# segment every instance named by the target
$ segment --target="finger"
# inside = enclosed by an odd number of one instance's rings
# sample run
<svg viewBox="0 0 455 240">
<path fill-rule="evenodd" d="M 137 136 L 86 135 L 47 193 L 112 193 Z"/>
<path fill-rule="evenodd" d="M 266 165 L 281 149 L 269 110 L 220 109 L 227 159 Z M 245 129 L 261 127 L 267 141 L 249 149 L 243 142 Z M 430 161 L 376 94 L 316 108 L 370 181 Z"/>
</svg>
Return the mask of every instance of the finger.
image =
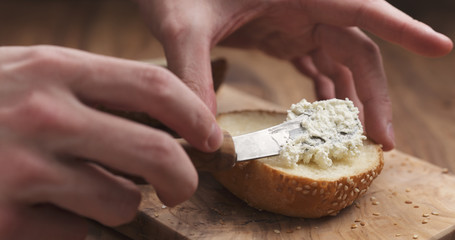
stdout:
<svg viewBox="0 0 455 240">
<path fill-rule="evenodd" d="M 210 42 L 205 40 L 196 33 L 192 33 L 184 36 L 179 35 L 175 38 L 168 39 L 167 41 L 163 42 L 169 69 L 179 77 L 190 88 L 198 95 L 214 114 L 216 113 L 216 102 L 211 71 L 210 58 Z"/>
<path fill-rule="evenodd" d="M 117 226 L 131 221 L 135 217 L 141 198 L 140 190 L 131 182 L 115 176 L 98 166 L 77 160 L 61 160 L 54 169 L 57 181 L 49 185 L 40 192 L 34 201 L 41 202 L 49 202 L 82 216 L 90 218 L 108 226 Z"/>
<path fill-rule="evenodd" d="M 4 180 L 8 180 L 8 189 L 5 191 L 9 197 L 9 201 L 30 205 L 38 203 L 50 203 L 72 212 L 98 221 L 106 225 L 112 226 L 128 222 L 135 216 L 140 200 L 140 192 L 134 184 L 124 179 L 116 177 L 99 167 L 84 162 L 73 160 L 59 160 L 40 151 L 25 150 L 19 147 L 10 147 L 1 152 L 3 156 L 11 162 L 7 168 L 15 173 Z"/>
<path fill-rule="evenodd" d="M 335 86 L 334 88 L 335 94 L 338 99 L 350 99 L 359 110 L 360 114 L 359 115 L 360 120 L 364 125 L 363 106 L 357 95 L 354 81 L 351 73 L 349 69 L 341 64 L 335 61 L 330 57 L 321 49 L 317 51 L 313 51 L 312 55 L 313 57 L 313 61 L 315 65 L 323 75 L 327 76 L 333 82 Z"/>
<path fill-rule="evenodd" d="M 355 28 L 341 28 L 325 25 L 320 25 L 316 30 L 316 42 L 336 61 L 344 64 L 351 70 L 358 96 L 364 107 L 365 120 L 365 124 L 367 135 L 375 141 L 382 144 L 385 150 L 389 150 L 393 148 L 394 144 L 392 121 L 392 113 L 391 104 L 387 89 L 387 82 L 385 74 L 383 70 L 382 61 L 378 48 L 370 39 L 359 30 Z M 351 51 L 344 51 L 344 49 L 351 49 Z"/>
<path fill-rule="evenodd" d="M 87 234 L 88 230 L 88 224 L 85 219 L 65 211 L 49 205 L 40 205 L 42 206 L 28 207 L 6 206 L 0 207 L 2 211 L 0 211 L 0 238 L 5 239 L 26 240 L 30 239 L 43 240 L 54 239 L 83 240 Z"/>
<path fill-rule="evenodd" d="M 197 188 L 197 172 L 182 147 L 168 134 L 158 130 L 82 106 L 79 110 L 73 110 L 74 118 L 81 117 L 86 121 L 68 136 L 65 132 L 50 141 L 55 141 L 59 139 L 72 138 L 71 142 L 65 142 L 55 147 L 54 151 L 91 159 L 120 171 L 144 177 L 155 189 L 161 200 L 168 206 L 173 206 L 189 198 Z"/>
<path fill-rule="evenodd" d="M 335 97 L 335 91 L 334 86 L 332 81 L 324 75 L 320 73 L 314 64 L 310 56 L 309 55 L 299 58 L 297 58 L 292 61 L 295 67 L 302 73 L 312 79 L 317 97 L 319 100 L 323 100 L 330 99 Z"/>
<path fill-rule="evenodd" d="M 386 1 L 379 0 L 377 1 L 369 1 L 355 0 L 341 3 L 335 0 L 329 1 L 306 1 L 305 8 L 312 18 L 322 23 L 338 26 L 356 26 L 369 31 L 384 39 L 398 44 L 408 49 L 427 56 L 440 56 L 449 53 L 453 44 L 449 38 L 433 30 L 428 26 L 414 19 L 392 6 Z"/>
<path fill-rule="evenodd" d="M 50 85 L 56 88 L 67 88 L 79 98 L 87 102 L 93 102 L 109 106 L 113 106 L 127 110 L 145 112 L 157 119 L 177 132 L 191 144 L 202 151 L 215 151 L 222 143 L 222 133 L 213 115 L 203 102 L 174 75 L 166 69 L 148 64 L 96 55 L 74 50 L 55 47 L 40 46 L 29 48 L 16 48 L 14 53 L 22 56 L 27 61 L 16 65 L 25 70 L 38 69 L 45 76 L 44 80 L 51 81 Z M 63 98 L 59 94 L 58 99 Z M 53 93 L 57 91 L 49 91 Z"/>
</svg>

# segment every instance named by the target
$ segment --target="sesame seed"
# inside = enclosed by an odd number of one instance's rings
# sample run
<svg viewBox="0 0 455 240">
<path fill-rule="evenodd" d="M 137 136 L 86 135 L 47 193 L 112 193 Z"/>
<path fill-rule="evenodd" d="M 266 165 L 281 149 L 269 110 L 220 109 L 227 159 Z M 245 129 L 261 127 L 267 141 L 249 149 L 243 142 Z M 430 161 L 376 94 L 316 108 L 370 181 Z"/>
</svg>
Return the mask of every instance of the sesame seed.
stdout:
<svg viewBox="0 0 455 240">
<path fill-rule="evenodd" d="M 396 236 L 394 237 L 400 237 L 402 235 L 398 233 L 394 235 Z"/>
<path fill-rule="evenodd" d="M 427 219 L 423 219 L 422 222 L 422 224 L 427 224 L 429 220 Z"/>
<path fill-rule="evenodd" d="M 375 212 L 373 213 L 371 214 L 375 216 L 380 216 L 380 213 Z"/>
<path fill-rule="evenodd" d="M 332 209 L 330 209 L 326 212 L 329 214 L 334 213 L 336 211 Z"/>
<path fill-rule="evenodd" d="M 301 192 L 305 195 L 310 193 L 309 192 L 308 190 L 307 190 L 305 190 Z"/>
<path fill-rule="evenodd" d="M 156 213 L 154 213 L 155 218 L 156 217 L 158 217 L 160 216 Z"/>
<path fill-rule="evenodd" d="M 317 189 L 314 189 L 312 193 L 313 196 L 315 196 L 317 192 Z"/>
<path fill-rule="evenodd" d="M 337 206 L 338 204 L 338 202 L 334 202 L 333 201 L 332 206 Z"/>
<path fill-rule="evenodd" d="M 450 173 L 449 172 L 448 168 L 443 168 L 441 172 L 444 174 Z"/>
<path fill-rule="evenodd" d="M 371 182 L 373 180 L 373 176 L 370 176 L 369 179 Z"/>
<path fill-rule="evenodd" d="M 168 206 L 165 205 L 162 205 L 161 208 L 164 209 Z"/>
<path fill-rule="evenodd" d="M 347 196 L 347 194 L 345 193 L 342 198 L 344 200 L 346 200 Z"/>
<path fill-rule="evenodd" d="M 408 188 L 405 189 L 406 192 L 410 192 L 411 190 Z"/>
<path fill-rule="evenodd" d="M 296 187 L 295 190 L 297 191 L 301 191 L 302 189 L 302 187 Z"/>
<path fill-rule="evenodd" d="M 362 221 L 363 222 L 360 222 L 361 227 L 362 226 L 365 226 L 366 224 L 366 223 Z"/>
<path fill-rule="evenodd" d="M 414 234 L 413 237 L 413 239 L 418 239 L 419 236 L 416 234 Z"/>
<path fill-rule="evenodd" d="M 433 211 L 430 213 L 433 215 L 437 215 L 435 216 L 439 215 L 439 212 Z"/>
<path fill-rule="evenodd" d="M 358 217 L 355 221 L 354 219 L 354 222 L 361 222 L 361 221 Z"/>
<path fill-rule="evenodd" d="M 276 229 L 272 230 L 277 234 L 280 234 L 281 233 L 280 230 Z"/>
<path fill-rule="evenodd" d="M 358 193 L 361 191 L 357 188 L 354 188 L 354 190 L 357 194 Z"/>
<path fill-rule="evenodd" d="M 374 201 L 373 200 L 372 205 L 379 205 L 379 202 L 378 201 Z"/>
<path fill-rule="evenodd" d="M 346 185 L 344 187 L 345 192 L 346 191 L 350 188 Z"/>
<path fill-rule="evenodd" d="M 320 194 L 323 194 L 324 193 L 324 189 L 320 189 Z"/>
<path fill-rule="evenodd" d="M 431 215 L 427 213 L 425 213 L 421 216 L 425 217 L 429 217 Z"/>
<path fill-rule="evenodd" d="M 344 184 L 340 183 L 339 184 L 337 188 L 341 188 L 343 185 Z"/>
<path fill-rule="evenodd" d="M 370 201 L 375 201 L 376 199 L 376 197 L 372 196 L 371 198 L 370 196 Z"/>
<path fill-rule="evenodd" d="M 304 185 L 304 188 L 309 190 L 310 189 L 312 188 L 308 185 Z"/>
<path fill-rule="evenodd" d="M 412 204 L 412 201 L 411 200 L 407 200 L 406 199 L 405 204 Z"/>
<path fill-rule="evenodd" d="M 312 182 L 311 185 L 312 187 L 316 187 L 318 185 L 317 182 Z"/>
<path fill-rule="evenodd" d="M 297 226 L 296 229 L 299 230 L 303 227 L 300 226 Z"/>
<path fill-rule="evenodd" d="M 351 229 L 356 229 L 357 228 L 357 224 L 352 224 L 351 227 Z"/>
<path fill-rule="evenodd" d="M 360 183 L 361 182 L 363 184 L 366 182 L 365 179 L 361 179 Z"/>
<path fill-rule="evenodd" d="M 412 206 L 415 208 L 419 208 L 419 206 L 417 205 Z"/>
</svg>

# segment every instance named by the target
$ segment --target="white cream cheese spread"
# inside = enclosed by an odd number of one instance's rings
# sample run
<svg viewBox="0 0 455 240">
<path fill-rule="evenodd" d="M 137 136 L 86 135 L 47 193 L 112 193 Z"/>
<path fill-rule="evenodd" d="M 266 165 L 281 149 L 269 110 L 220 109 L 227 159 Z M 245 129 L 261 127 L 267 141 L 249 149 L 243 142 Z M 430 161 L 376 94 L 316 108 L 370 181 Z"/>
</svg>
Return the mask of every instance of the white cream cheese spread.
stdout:
<svg viewBox="0 0 455 240">
<path fill-rule="evenodd" d="M 285 145 L 283 146 L 278 159 L 280 166 L 288 168 L 294 168 L 299 164 L 307 164 L 311 162 L 315 163 L 320 167 L 326 169 L 330 167 L 336 160 L 355 156 L 359 154 L 359 149 L 366 138 L 363 134 L 363 128 L 358 116 L 360 112 L 349 99 L 344 100 L 334 99 L 319 101 L 311 103 L 303 99 L 298 104 L 293 104 L 288 112 L 287 120 L 290 120 L 302 114 L 309 116 L 301 122 L 302 134 L 293 140 L 289 139 Z"/>
</svg>

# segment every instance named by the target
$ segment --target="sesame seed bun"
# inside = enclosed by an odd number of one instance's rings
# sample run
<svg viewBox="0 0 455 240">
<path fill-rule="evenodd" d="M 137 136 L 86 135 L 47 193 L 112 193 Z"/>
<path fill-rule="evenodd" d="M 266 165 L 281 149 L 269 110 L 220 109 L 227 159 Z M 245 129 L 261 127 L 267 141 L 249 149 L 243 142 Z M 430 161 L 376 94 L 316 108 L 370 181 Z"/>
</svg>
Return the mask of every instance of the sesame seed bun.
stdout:
<svg viewBox="0 0 455 240">
<path fill-rule="evenodd" d="M 259 209 L 294 217 L 316 218 L 328 215 L 335 215 L 344 208 L 350 205 L 367 191 L 372 181 L 376 178 L 383 168 L 383 155 L 381 146 L 366 140 L 359 156 L 353 158 L 334 161 L 333 166 L 328 169 L 321 169 L 315 164 L 301 164 L 295 169 L 282 168 L 274 164 L 278 157 L 269 157 L 251 161 L 238 162 L 235 167 L 229 170 L 213 173 L 216 179 L 225 187 L 235 195 L 246 202 L 251 206 Z M 217 120 L 221 127 L 230 132 L 233 136 L 263 129 L 283 122 L 286 117 L 285 113 L 261 111 L 240 111 L 218 115 Z"/>
</svg>

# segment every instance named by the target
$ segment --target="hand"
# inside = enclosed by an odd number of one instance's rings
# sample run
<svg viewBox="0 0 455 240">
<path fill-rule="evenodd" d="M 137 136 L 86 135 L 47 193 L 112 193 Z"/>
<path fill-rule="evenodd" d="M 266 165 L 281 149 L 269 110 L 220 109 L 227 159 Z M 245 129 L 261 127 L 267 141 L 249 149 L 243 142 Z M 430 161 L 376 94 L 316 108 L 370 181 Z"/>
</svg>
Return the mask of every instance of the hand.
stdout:
<svg viewBox="0 0 455 240">
<path fill-rule="evenodd" d="M 179 0 L 137 0 L 154 34 L 163 44 L 170 69 L 175 73 L 200 96 L 214 113 L 216 109 L 209 64 L 211 48 L 219 43 L 229 46 L 245 48 L 257 48 L 273 56 L 291 61 L 304 74 L 308 76 L 314 81 L 318 98 L 325 99 L 336 97 L 352 99 L 364 115 L 367 135 L 388 150 L 394 147 L 391 104 L 387 90 L 387 81 L 384 73 L 380 52 L 376 44 L 357 27 L 361 28 L 415 52 L 428 56 L 439 56 L 448 53 L 452 47 L 452 43 L 447 37 L 435 32 L 429 27 L 411 18 L 382 0 L 371 1 L 353 0 L 340 2 L 335 0 L 276 0 L 272 1 L 208 0 L 189 1 Z"/>
<path fill-rule="evenodd" d="M 197 174 L 191 162 L 183 150 L 170 135 L 155 129 L 95 110 L 83 103 L 89 102 L 122 109 L 145 112 L 172 128 L 193 145 L 203 151 L 213 151 L 221 145 L 222 136 L 214 117 L 204 103 L 176 77 L 166 69 L 142 63 L 100 56 L 63 48 L 41 46 L 37 47 L 0 47 L 0 239 L 79 239 L 86 235 L 75 236 L 87 228 L 83 216 L 110 226 L 118 225 L 131 220 L 135 215 L 140 199 L 140 193 L 134 184 L 105 170 L 101 165 L 133 175 L 141 176 L 151 184 L 164 204 L 172 206 L 189 198 L 197 187 Z M 83 161 L 79 159 L 88 159 L 92 161 Z"/>
</svg>

